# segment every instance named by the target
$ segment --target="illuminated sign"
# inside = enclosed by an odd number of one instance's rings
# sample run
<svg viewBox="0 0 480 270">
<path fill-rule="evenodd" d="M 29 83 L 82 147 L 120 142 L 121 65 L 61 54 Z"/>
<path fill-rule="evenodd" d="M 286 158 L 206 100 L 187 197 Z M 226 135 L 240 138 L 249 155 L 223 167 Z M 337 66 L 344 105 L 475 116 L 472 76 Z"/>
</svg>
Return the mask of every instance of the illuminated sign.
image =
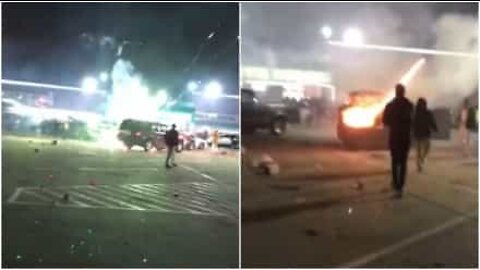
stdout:
<svg viewBox="0 0 480 270">
<path fill-rule="evenodd" d="M 267 81 L 272 81 L 293 82 L 305 84 L 331 84 L 331 75 L 327 72 L 308 70 L 284 69 L 271 69 L 264 67 L 260 67 L 249 66 L 242 68 L 242 81 L 260 80 Z"/>
</svg>

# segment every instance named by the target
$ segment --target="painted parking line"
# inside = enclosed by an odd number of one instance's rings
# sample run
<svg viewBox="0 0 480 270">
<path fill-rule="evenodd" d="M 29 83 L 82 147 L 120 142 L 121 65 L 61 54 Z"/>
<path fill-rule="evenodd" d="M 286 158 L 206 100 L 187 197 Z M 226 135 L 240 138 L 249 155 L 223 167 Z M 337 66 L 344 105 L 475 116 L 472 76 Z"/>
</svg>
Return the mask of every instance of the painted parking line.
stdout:
<svg viewBox="0 0 480 270">
<path fill-rule="evenodd" d="M 23 187 L 17 188 L 7 202 L 11 204 L 38 206 L 50 206 L 52 205 L 64 207 L 107 209 L 115 209 L 158 212 L 197 215 L 230 217 L 230 213 L 229 208 L 235 208 L 222 201 L 221 193 L 215 185 L 203 185 L 203 183 L 179 183 L 177 184 L 136 184 L 114 185 L 99 185 L 95 186 L 87 185 L 44 187 Z M 225 204 L 230 207 L 225 209 Z"/>
<path fill-rule="evenodd" d="M 362 267 L 380 258 L 393 253 L 399 250 L 442 232 L 460 225 L 467 221 L 477 213 L 473 213 L 469 215 L 458 216 L 430 229 L 422 231 L 418 233 L 404 239 L 396 243 L 356 259 L 338 267 L 341 268 L 357 268 Z"/>
<path fill-rule="evenodd" d="M 17 188 L 10 198 L 6 201 L 9 203 L 13 203 L 12 202 L 16 201 L 16 200 L 22 191 L 22 188 Z"/>
<path fill-rule="evenodd" d="M 140 168 L 142 167 L 134 167 L 130 168 L 120 167 L 115 168 L 109 167 L 111 168 L 103 167 L 82 167 L 77 169 L 80 171 L 85 171 L 104 172 L 109 172 L 128 171 L 159 171 L 159 169 L 158 168 L 150 167 Z"/>
<path fill-rule="evenodd" d="M 203 173 L 200 171 L 191 167 L 184 165 L 178 165 L 182 168 L 192 172 L 199 175 L 204 178 L 213 182 L 217 184 L 220 184 L 220 182 L 215 178 L 204 173 Z"/>
</svg>

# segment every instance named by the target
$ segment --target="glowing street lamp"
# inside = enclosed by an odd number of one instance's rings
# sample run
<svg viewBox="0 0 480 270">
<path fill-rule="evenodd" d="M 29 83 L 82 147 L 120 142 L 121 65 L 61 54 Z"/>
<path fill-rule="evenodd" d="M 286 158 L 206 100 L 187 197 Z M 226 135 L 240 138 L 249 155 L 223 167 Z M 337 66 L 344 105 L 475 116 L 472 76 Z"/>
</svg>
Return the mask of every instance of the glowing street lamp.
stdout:
<svg viewBox="0 0 480 270">
<path fill-rule="evenodd" d="M 82 90 L 86 93 L 92 93 L 96 91 L 97 90 L 98 82 L 95 78 L 91 77 L 87 77 L 83 79 L 82 84 Z"/>
<path fill-rule="evenodd" d="M 343 41 L 346 45 L 354 47 L 363 45 L 364 41 L 363 35 L 361 31 L 359 29 L 355 28 L 348 28 L 343 34 Z"/>
<path fill-rule="evenodd" d="M 219 98 L 222 94 L 223 90 L 223 88 L 221 84 L 215 81 L 212 81 L 205 86 L 204 93 L 204 98 L 211 100 L 215 100 Z"/>
<path fill-rule="evenodd" d="M 190 81 L 187 85 L 187 89 L 192 92 L 196 90 L 198 88 L 198 84 L 196 82 L 192 81 Z"/>
<path fill-rule="evenodd" d="M 324 38 L 328 40 L 329 39 L 330 39 L 333 33 L 333 31 L 331 27 L 327 25 L 326 25 L 321 28 L 321 33 Z"/>
</svg>

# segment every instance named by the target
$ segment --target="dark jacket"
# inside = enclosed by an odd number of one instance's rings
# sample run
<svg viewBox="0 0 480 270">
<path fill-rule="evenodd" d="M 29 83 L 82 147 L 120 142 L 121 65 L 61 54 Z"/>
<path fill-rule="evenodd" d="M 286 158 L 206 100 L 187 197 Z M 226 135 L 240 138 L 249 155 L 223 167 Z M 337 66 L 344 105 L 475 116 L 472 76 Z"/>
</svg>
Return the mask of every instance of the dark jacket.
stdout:
<svg viewBox="0 0 480 270">
<path fill-rule="evenodd" d="M 427 109 L 420 109 L 415 112 L 415 113 L 413 125 L 413 133 L 415 138 L 418 139 L 427 139 L 431 137 L 432 130 L 433 131 L 437 131 L 437 126 L 435 120 L 431 111 Z"/>
<path fill-rule="evenodd" d="M 389 127 L 389 143 L 390 149 L 408 149 L 410 145 L 411 127 L 412 122 L 413 104 L 409 100 L 404 97 L 397 97 L 387 104 L 384 111 L 383 117 L 383 121 L 384 125 Z"/>
<path fill-rule="evenodd" d="M 179 142 L 178 137 L 179 135 L 177 131 L 172 129 L 171 129 L 167 131 L 165 135 L 165 144 L 170 147 L 178 145 Z"/>
</svg>

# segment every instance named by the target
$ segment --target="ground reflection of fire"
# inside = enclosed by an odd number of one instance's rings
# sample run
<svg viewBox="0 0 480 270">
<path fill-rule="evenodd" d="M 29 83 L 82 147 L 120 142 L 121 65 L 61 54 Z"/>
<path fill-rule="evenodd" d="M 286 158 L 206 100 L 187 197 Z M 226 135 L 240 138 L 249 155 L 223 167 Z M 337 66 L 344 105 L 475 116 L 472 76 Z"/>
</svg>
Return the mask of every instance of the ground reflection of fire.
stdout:
<svg viewBox="0 0 480 270">
<path fill-rule="evenodd" d="M 349 101 L 349 107 L 348 107 L 342 111 L 342 115 L 343 123 L 348 126 L 354 128 L 367 128 L 374 127 L 377 123 L 378 118 L 380 117 L 386 104 L 394 97 L 394 90 L 392 89 L 387 94 L 382 97 L 377 94 L 364 93 L 360 98 L 353 99 Z M 425 63 L 425 58 L 421 58 L 411 66 L 409 70 L 403 75 L 399 81 L 403 85 L 407 86 Z"/>
</svg>

